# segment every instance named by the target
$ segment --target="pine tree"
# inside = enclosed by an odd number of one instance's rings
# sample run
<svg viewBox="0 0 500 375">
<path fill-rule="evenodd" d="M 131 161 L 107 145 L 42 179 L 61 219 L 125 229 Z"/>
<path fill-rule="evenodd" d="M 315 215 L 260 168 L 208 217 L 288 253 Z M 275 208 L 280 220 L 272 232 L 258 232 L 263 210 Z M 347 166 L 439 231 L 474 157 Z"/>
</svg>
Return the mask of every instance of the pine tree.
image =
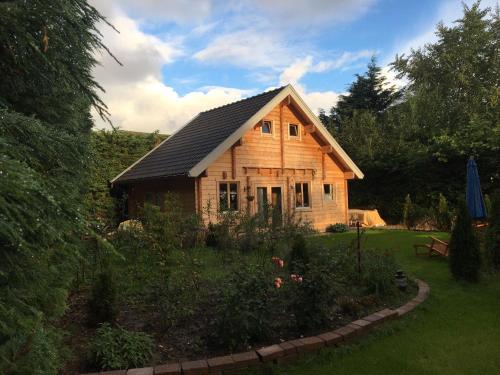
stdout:
<svg viewBox="0 0 500 375">
<path fill-rule="evenodd" d="M 396 90 L 394 86 L 390 86 L 383 75 L 381 67 L 377 65 L 375 57 L 372 57 L 371 61 L 368 65 L 366 73 L 362 75 L 356 75 L 356 80 L 349 86 L 348 95 L 342 95 L 334 109 L 335 120 L 338 122 L 351 118 L 355 110 L 365 110 L 375 114 L 381 114 L 397 100 L 401 97 L 401 92 Z"/>
<path fill-rule="evenodd" d="M 474 282 L 479 279 L 480 261 L 479 243 L 474 232 L 471 219 L 464 201 L 460 205 L 455 225 L 452 231 L 449 247 L 450 255 L 450 269 L 454 279 Z"/>
<path fill-rule="evenodd" d="M 0 109 L 0 374 L 56 374 L 63 361 L 60 342 L 61 334 L 54 324 L 64 311 L 69 287 L 79 253 L 81 238 L 87 231 L 83 217 L 84 207 L 82 203 L 87 183 L 88 148 L 91 126 L 90 108 L 94 107 L 101 115 L 106 115 L 106 108 L 97 95 L 99 87 L 91 75 L 96 49 L 104 48 L 95 25 L 104 18 L 84 0 L 31 0 L 0 2 Z"/>
</svg>

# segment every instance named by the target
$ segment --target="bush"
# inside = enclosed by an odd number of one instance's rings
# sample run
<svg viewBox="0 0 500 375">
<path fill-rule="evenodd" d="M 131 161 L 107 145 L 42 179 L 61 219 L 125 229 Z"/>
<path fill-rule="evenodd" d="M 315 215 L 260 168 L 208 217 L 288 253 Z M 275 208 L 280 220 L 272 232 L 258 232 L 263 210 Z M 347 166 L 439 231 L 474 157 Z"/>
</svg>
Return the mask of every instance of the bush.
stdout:
<svg viewBox="0 0 500 375">
<path fill-rule="evenodd" d="M 117 290 L 112 272 L 109 269 L 99 274 L 98 274 L 92 286 L 91 293 L 88 303 L 88 321 L 90 325 L 95 326 L 101 323 L 107 322 L 113 324 L 115 323 L 118 311 L 117 308 Z"/>
<path fill-rule="evenodd" d="M 111 369 L 125 369 L 129 368 L 142 367 L 147 364 L 152 355 L 153 347 L 153 340 L 150 335 L 140 332 L 131 332 L 119 327 L 113 328 L 105 322 L 96 332 L 94 337 L 90 345 L 90 358 L 93 365 L 102 370 Z"/>
<path fill-rule="evenodd" d="M 341 223 L 337 223 L 335 224 L 331 224 L 326 227 L 326 232 L 335 233 L 340 233 L 347 232 L 349 228 L 348 227 L 346 224 Z"/>
<path fill-rule="evenodd" d="M 335 285 L 335 276 L 333 271 L 331 262 L 320 261 L 318 262 L 310 263 L 300 282 L 291 280 L 287 283 L 290 293 L 288 297 L 290 311 L 292 311 L 295 318 L 296 327 L 300 333 L 304 333 L 309 330 L 325 326 L 332 314 L 333 306 L 333 302 L 337 294 Z"/>
<path fill-rule="evenodd" d="M 378 296 L 390 294 L 391 290 L 394 290 L 394 276 L 398 268 L 398 267 L 394 258 L 391 254 L 384 254 L 376 250 L 364 250 L 362 254 L 362 281 L 367 293 L 371 294 L 373 293 Z"/>
<path fill-rule="evenodd" d="M 490 211 L 488 212 L 489 220 L 489 226 L 487 230 L 486 241 L 486 249 L 491 255 L 492 262 L 495 269 L 500 270 L 500 191 L 496 191 L 493 195 L 491 199 L 490 207 Z"/>
<path fill-rule="evenodd" d="M 245 345 L 268 339 L 273 332 L 272 321 L 275 316 L 273 309 L 277 307 L 274 303 L 278 290 L 274 287 L 272 270 L 263 265 L 244 265 L 234 270 L 224 284 L 224 295 L 218 309 L 214 325 L 214 329 L 211 341 L 218 346 L 223 346 L 234 349 L 241 345 Z"/>
<path fill-rule="evenodd" d="M 449 208 L 448 202 L 445 196 L 440 192 L 439 197 L 438 204 L 435 210 L 435 223 L 438 230 L 444 231 L 448 231 L 451 229 L 452 217 L 453 216 Z"/>
<path fill-rule="evenodd" d="M 423 207 L 417 205 L 413 203 L 409 194 L 405 198 L 403 209 L 403 223 L 407 228 L 409 230 L 414 229 L 420 224 L 424 224 L 430 219 L 429 210 Z"/>
<path fill-rule="evenodd" d="M 147 203 L 144 206 L 142 221 L 144 228 L 144 236 L 149 242 L 149 247 L 154 251 L 164 258 L 172 251 L 176 249 L 180 249 L 182 244 L 182 223 L 183 219 L 182 210 L 176 197 L 171 194 L 166 194 L 163 203 L 163 210 L 158 206 Z"/>
<path fill-rule="evenodd" d="M 455 225 L 452 232 L 449 246 L 450 256 L 450 269 L 454 278 L 458 280 L 464 280 L 474 282 L 479 279 L 480 261 L 479 244 L 472 226 L 472 222 L 464 202 L 463 201 L 460 205 Z"/>
<path fill-rule="evenodd" d="M 306 270 L 310 259 L 306 241 L 302 234 L 297 234 L 293 240 L 288 262 L 288 269 L 291 274 L 297 274 L 302 275 Z"/>
</svg>

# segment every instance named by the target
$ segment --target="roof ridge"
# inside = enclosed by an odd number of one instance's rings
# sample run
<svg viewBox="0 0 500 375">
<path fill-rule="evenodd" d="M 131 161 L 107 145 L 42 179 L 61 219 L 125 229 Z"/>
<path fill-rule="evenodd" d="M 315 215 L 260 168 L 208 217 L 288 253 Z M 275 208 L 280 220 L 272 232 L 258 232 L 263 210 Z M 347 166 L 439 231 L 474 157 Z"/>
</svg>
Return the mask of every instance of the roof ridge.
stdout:
<svg viewBox="0 0 500 375">
<path fill-rule="evenodd" d="M 222 108 L 238 103 L 242 102 L 259 97 L 273 92 L 278 92 L 284 89 L 287 85 L 283 86 L 266 91 L 265 91 L 253 96 L 245 98 L 232 102 L 216 107 L 200 112 L 198 114 L 210 112 L 221 108 Z"/>
</svg>

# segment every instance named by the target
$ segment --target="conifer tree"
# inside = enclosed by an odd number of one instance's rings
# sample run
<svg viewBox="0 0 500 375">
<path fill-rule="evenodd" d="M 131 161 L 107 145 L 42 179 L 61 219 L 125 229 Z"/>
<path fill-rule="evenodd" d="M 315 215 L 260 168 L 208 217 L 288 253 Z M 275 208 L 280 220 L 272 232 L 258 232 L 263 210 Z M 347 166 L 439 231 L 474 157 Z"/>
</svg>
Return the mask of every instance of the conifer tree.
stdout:
<svg viewBox="0 0 500 375">
<path fill-rule="evenodd" d="M 489 226 L 487 232 L 486 245 L 486 249 L 491 255 L 492 262 L 494 267 L 498 270 L 500 270 L 500 191 L 497 191 L 492 195 L 490 212 L 488 212 L 489 218 Z"/>
<path fill-rule="evenodd" d="M 394 86 L 390 86 L 383 75 L 381 67 L 377 65 L 375 56 L 371 60 L 364 75 L 356 75 L 356 80 L 349 86 L 348 95 L 341 95 L 339 100 L 333 111 L 334 116 L 337 122 L 344 121 L 352 117 L 355 110 L 362 110 L 370 112 L 374 114 L 381 114 L 402 95 Z"/>
<path fill-rule="evenodd" d="M 468 212 L 466 205 L 462 202 L 459 207 L 458 214 L 455 225 L 452 231 L 449 247 L 450 255 L 450 269 L 452 274 L 455 279 L 473 282 L 479 280 L 480 262 L 479 243 L 474 232 L 471 219 Z"/>
<path fill-rule="evenodd" d="M 0 374 L 56 374 L 63 361 L 60 340 L 61 334 L 54 324 L 64 311 L 68 289 L 79 254 L 81 237 L 87 232 L 83 216 L 83 198 L 87 184 L 88 146 L 92 124 L 90 113 L 91 106 L 105 117 L 106 109 L 97 94 L 99 87 L 92 77 L 92 68 L 96 62 L 93 56 L 96 50 L 104 48 L 96 24 L 104 18 L 84 0 L 30 0 L 0 2 L 0 123 L 0 356 Z"/>
</svg>

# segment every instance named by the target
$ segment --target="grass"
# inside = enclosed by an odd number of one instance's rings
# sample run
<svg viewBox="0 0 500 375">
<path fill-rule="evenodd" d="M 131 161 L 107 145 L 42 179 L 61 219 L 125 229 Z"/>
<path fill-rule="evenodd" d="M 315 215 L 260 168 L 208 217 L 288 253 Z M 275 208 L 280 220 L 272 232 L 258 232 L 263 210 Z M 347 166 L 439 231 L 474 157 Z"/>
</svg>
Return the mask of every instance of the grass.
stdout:
<svg viewBox="0 0 500 375">
<path fill-rule="evenodd" d="M 334 349 L 326 349 L 317 354 L 308 356 L 292 366 L 275 366 L 261 370 L 254 370 L 250 373 L 268 373 L 293 375 L 312 374 L 440 374 L 498 374 L 500 367 L 500 275 L 485 277 L 477 284 L 466 284 L 457 282 L 452 279 L 445 259 L 423 257 L 415 257 L 412 244 L 426 241 L 429 234 L 404 231 L 368 231 L 364 237 L 363 246 L 384 250 L 393 249 L 400 265 L 411 276 L 420 278 L 428 282 L 431 288 L 430 296 L 427 301 L 404 318 L 384 326 L 354 344 Z M 354 233 L 345 233 L 327 236 L 315 237 L 310 241 L 327 244 L 337 241 L 353 241 Z M 433 233 L 439 238 L 446 239 L 446 233 Z"/>
</svg>

